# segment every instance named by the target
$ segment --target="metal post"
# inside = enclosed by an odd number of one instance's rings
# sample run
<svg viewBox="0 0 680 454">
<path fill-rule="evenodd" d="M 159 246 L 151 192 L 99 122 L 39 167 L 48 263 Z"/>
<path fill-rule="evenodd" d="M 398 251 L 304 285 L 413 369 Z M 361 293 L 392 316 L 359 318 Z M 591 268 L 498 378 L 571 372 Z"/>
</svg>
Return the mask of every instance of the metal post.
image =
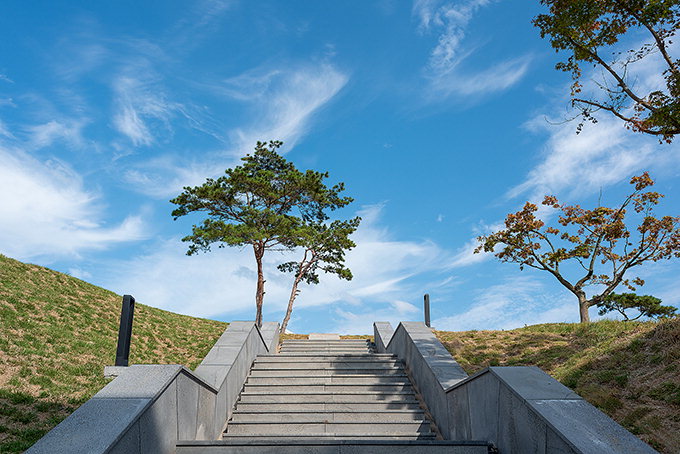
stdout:
<svg viewBox="0 0 680 454">
<path fill-rule="evenodd" d="M 128 366 L 130 346 L 131 338 L 135 299 L 130 295 L 124 295 L 123 298 L 117 347 L 115 366 Z"/>
<path fill-rule="evenodd" d="M 424 305 L 425 325 L 430 328 L 430 305 L 429 294 L 425 294 L 424 297 Z"/>
</svg>

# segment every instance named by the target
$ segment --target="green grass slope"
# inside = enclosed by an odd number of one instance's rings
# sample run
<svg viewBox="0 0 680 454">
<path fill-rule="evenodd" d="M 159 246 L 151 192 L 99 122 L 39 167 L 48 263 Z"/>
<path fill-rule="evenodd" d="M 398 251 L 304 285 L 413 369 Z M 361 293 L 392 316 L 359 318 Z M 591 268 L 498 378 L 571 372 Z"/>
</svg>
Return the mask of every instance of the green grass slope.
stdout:
<svg viewBox="0 0 680 454">
<path fill-rule="evenodd" d="M 466 371 L 471 374 L 488 366 L 535 365 L 566 385 L 659 451 L 666 453 L 680 453 L 680 318 L 657 322 L 635 322 L 603 321 L 587 324 L 547 324 L 506 331 L 435 332 L 437 336 Z"/>
<path fill-rule="evenodd" d="M 25 264 L 0 255 L 0 452 L 22 452 L 104 386 L 103 367 L 114 363 L 121 303 L 121 296 L 61 273 L 35 265 Z M 225 323 L 179 315 L 136 303 L 134 318 L 130 363 L 183 364 L 192 368 L 196 367 L 226 327 Z"/>
</svg>

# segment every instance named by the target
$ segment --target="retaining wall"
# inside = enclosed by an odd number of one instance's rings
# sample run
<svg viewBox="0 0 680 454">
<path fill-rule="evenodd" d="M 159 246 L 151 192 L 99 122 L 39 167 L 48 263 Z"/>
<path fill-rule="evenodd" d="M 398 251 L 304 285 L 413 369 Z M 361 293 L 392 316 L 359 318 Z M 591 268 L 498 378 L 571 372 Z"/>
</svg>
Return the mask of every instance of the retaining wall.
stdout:
<svg viewBox="0 0 680 454">
<path fill-rule="evenodd" d="M 137 365 L 116 369 L 116 378 L 36 443 L 26 453 L 35 454 L 53 454 L 83 452 L 98 454 L 174 453 L 177 440 L 214 440 L 221 434 L 252 364 L 258 354 L 275 351 L 279 334 L 278 322 L 266 323 L 259 330 L 253 322 L 232 322 L 194 372 L 179 365 Z"/>
<path fill-rule="evenodd" d="M 394 353 L 404 362 L 442 434 L 449 440 L 478 440 L 494 442 L 501 454 L 523 453 L 542 454 L 556 453 L 565 454 L 632 454 L 653 453 L 657 452 L 569 389 L 536 367 L 491 367 L 469 377 L 423 322 L 402 322 L 394 331 L 388 322 L 378 322 L 373 325 L 377 351 Z"/>
</svg>

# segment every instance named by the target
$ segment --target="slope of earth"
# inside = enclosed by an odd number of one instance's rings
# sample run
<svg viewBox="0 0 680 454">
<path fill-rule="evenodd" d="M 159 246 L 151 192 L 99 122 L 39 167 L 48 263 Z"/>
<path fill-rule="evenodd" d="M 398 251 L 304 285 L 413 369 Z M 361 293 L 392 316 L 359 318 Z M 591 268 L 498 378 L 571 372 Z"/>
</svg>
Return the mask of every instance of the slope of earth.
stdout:
<svg viewBox="0 0 680 454">
<path fill-rule="evenodd" d="M 573 390 L 656 449 L 664 453 L 680 453 L 680 317 L 658 322 L 626 322 L 605 320 L 588 324 L 544 324 L 506 331 L 434 332 L 468 374 L 472 374 L 488 366 L 537 366 Z"/>
<path fill-rule="evenodd" d="M 0 255 L 0 452 L 22 452 L 104 386 L 103 367 L 114 363 L 121 303 L 121 296 L 61 273 L 35 265 L 27 264 Z M 134 318 L 130 363 L 183 364 L 191 368 L 196 367 L 226 327 L 226 323 L 190 317 L 136 304 Z"/>
</svg>

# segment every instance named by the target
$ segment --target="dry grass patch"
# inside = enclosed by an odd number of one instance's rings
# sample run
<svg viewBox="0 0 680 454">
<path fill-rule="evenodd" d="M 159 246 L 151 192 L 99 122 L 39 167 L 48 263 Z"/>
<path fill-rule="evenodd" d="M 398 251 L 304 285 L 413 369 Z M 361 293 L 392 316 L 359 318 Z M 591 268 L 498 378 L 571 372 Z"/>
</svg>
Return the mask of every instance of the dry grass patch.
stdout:
<svg viewBox="0 0 680 454">
<path fill-rule="evenodd" d="M 603 321 L 587 324 L 553 324 L 537 325 L 509 331 L 496 331 L 436 332 L 437 336 L 466 371 L 471 374 L 489 366 L 537 366 L 566 385 L 659 451 L 666 453 L 679 453 L 680 447 L 680 318 L 657 322 L 633 322 Z"/>
<path fill-rule="evenodd" d="M 26 449 L 50 429 L 105 385 L 103 367 L 114 363 L 121 302 L 121 296 L 72 277 L 39 266 L 22 263 L 0 255 L 0 452 L 20 452 Z M 184 364 L 194 369 L 226 328 L 226 323 L 184 316 L 137 304 L 135 310 L 130 363 Z"/>
</svg>

